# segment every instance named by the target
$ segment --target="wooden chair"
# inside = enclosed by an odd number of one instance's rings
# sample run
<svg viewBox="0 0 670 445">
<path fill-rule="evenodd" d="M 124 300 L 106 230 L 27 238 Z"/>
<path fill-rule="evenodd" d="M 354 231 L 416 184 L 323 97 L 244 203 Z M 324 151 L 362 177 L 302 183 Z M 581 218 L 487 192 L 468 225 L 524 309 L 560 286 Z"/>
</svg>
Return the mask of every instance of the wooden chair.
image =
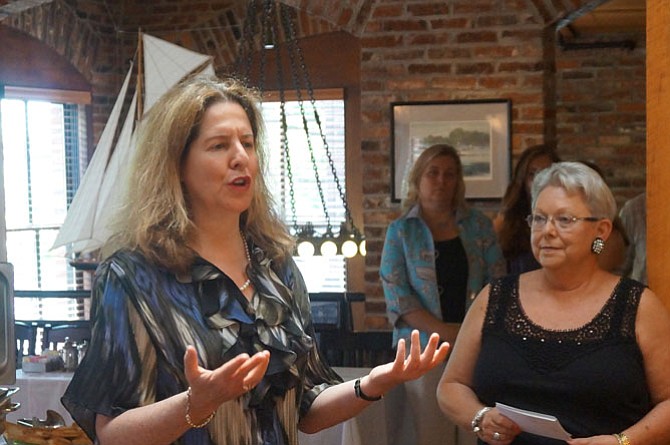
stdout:
<svg viewBox="0 0 670 445">
<path fill-rule="evenodd" d="M 35 355 L 37 331 L 36 327 L 31 325 L 31 324 L 20 321 L 15 321 L 14 328 L 17 350 L 16 358 L 17 362 L 17 367 L 21 365 L 23 356 Z"/>
<path fill-rule="evenodd" d="M 90 325 L 84 323 L 82 324 L 67 324 L 51 326 L 46 326 L 44 330 L 43 339 L 43 350 L 51 349 L 54 350 L 59 350 L 64 343 L 66 338 L 68 338 L 75 343 L 80 343 L 84 341 L 90 341 L 91 335 Z"/>
<path fill-rule="evenodd" d="M 395 357 L 395 351 L 392 345 L 392 331 L 366 331 L 364 332 L 356 332 L 351 334 L 349 344 L 345 356 L 345 366 L 362 367 L 372 367 L 393 361 Z"/>
</svg>

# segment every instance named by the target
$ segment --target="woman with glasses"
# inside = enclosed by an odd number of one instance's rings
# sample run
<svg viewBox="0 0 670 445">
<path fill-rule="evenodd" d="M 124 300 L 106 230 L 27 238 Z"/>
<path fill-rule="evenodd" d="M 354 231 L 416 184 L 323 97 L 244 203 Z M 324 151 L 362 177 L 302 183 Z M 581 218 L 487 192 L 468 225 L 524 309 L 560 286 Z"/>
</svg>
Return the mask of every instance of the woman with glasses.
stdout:
<svg viewBox="0 0 670 445">
<path fill-rule="evenodd" d="M 655 294 L 637 281 L 617 276 L 601 268 L 597 260 L 609 237 L 616 212 L 615 200 L 601 177 L 591 168 L 581 163 L 560 162 L 539 173 L 532 186 L 532 211 L 528 219 L 532 249 L 541 269 L 496 280 L 482 291 L 466 316 L 457 341 L 438 388 L 438 400 L 443 411 L 460 426 L 470 426 L 480 442 L 495 445 L 557 445 L 566 442 L 570 445 L 642 445 L 670 443 L 670 314 Z M 563 440 L 532 434 L 502 414 L 496 403 L 556 417 L 571 438 Z"/>
</svg>

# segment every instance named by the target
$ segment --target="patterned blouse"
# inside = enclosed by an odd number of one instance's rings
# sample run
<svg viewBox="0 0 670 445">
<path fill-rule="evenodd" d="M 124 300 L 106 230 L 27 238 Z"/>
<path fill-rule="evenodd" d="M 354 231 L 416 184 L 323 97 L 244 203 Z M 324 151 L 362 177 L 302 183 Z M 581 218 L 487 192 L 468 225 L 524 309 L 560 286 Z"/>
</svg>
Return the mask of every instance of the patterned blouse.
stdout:
<svg viewBox="0 0 670 445">
<path fill-rule="evenodd" d="M 273 264 L 260 248 L 253 248 L 251 266 L 248 273 L 256 291 L 249 303 L 232 280 L 212 264 L 200 258 L 192 266 L 190 276 L 180 276 L 150 263 L 138 252 L 119 251 L 102 263 L 96 272 L 92 297 L 92 340 L 85 358 L 78 368 L 62 400 L 75 421 L 95 440 L 95 414 L 114 417 L 128 410 L 164 399 L 186 390 L 188 385 L 184 375 L 183 359 L 187 345 L 193 345 L 198 352 L 200 366 L 213 370 L 244 351 L 250 355 L 262 350 L 271 351 L 270 362 L 265 377 L 254 389 L 235 400 L 222 404 L 207 428 L 189 430 L 174 443 L 186 445 L 298 445 L 298 419 L 307 413 L 317 395 L 328 386 L 341 382 L 341 378 L 323 361 L 318 352 L 310 312 L 308 293 L 301 275 L 291 258 L 281 265 Z"/>
</svg>

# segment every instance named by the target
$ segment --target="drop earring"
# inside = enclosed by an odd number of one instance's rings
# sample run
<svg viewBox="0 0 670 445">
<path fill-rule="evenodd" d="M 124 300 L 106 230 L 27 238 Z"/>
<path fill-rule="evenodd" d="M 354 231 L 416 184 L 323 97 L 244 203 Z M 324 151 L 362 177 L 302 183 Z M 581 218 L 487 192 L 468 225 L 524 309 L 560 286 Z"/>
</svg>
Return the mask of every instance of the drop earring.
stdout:
<svg viewBox="0 0 670 445">
<path fill-rule="evenodd" d="M 601 254 L 605 246 L 605 242 L 602 238 L 598 237 L 593 240 L 591 247 L 591 250 L 594 254 L 599 255 Z"/>
</svg>

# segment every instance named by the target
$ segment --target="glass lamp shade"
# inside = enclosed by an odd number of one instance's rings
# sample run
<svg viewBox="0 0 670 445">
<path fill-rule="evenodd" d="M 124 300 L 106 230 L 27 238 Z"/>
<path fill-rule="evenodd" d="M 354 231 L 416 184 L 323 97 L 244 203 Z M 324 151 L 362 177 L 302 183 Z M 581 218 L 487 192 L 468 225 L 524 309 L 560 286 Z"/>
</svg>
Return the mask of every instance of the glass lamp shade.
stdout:
<svg viewBox="0 0 670 445">
<path fill-rule="evenodd" d="M 333 240 L 327 239 L 321 244 L 320 249 L 321 255 L 328 257 L 332 257 L 336 255 L 337 253 L 337 246 Z"/>
<path fill-rule="evenodd" d="M 315 252 L 315 248 L 314 244 L 310 241 L 309 240 L 299 241 L 297 248 L 297 251 L 299 256 L 304 258 L 313 256 Z"/>
<path fill-rule="evenodd" d="M 349 240 L 344 241 L 342 244 L 341 249 L 343 256 L 347 258 L 351 258 L 355 256 L 358 252 L 358 246 L 354 240 L 349 239 Z"/>
<path fill-rule="evenodd" d="M 359 245 L 359 251 L 362 256 L 366 256 L 366 241 L 365 239 L 361 241 Z"/>
</svg>

